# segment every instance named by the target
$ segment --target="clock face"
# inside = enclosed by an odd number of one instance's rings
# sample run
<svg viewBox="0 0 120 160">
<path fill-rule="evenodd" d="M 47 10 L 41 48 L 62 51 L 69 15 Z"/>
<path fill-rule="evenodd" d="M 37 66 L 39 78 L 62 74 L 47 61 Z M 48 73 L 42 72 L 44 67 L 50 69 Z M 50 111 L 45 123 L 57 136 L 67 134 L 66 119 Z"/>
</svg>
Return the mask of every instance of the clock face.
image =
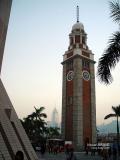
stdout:
<svg viewBox="0 0 120 160">
<path fill-rule="evenodd" d="M 84 80 L 89 81 L 90 79 L 90 73 L 86 70 L 85 69 L 82 73 L 82 76 Z"/>
<path fill-rule="evenodd" d="M 69 81 L 73 80 L 74 74 L 74 72 L 73 71 L 69 71 L 67 74 L 67 81 Z"/>
</svg>

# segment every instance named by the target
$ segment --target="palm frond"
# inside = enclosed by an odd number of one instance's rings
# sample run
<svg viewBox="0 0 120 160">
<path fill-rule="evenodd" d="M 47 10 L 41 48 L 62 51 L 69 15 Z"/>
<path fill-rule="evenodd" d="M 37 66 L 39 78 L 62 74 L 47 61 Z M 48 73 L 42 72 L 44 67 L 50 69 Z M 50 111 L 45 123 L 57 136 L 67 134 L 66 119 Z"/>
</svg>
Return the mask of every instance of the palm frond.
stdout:
<svg viewBox="0 0 120 160">
<path fill-rule="evenodd" d="M 112 109 L 116 115 L 116 116 L 120 116 L 120 105 L 119 105 L 115 107 L 113 106 L 112 105 Z"/>
<path fill-rule="evenodd" d="M 104 119 L 107 119 L 111 117 L 116 117 L 116 114 L 109 114 L 105 116 Z"/>
<path fill-rule="evenodd" d="M 46 113 L 41 113 L 40 115 L 41 119 L 43 116 L 43 118 L 47 118 L 47 117 Z"/>
<path fill-rule="evenodd" d="M 118 31 L 114 33 L 112 37 L 109 41 L 109 43 L 108 47 L 105 51 L 101 58 L 99 59 L 98 68 L 97 75 L 99 79 L 100 82 L 104 82 L 105 84 L 109 84 L 111 83 L 113 79 L 111 73 L 111 69 L 115 68 L 116 64 L 120 59 L 120 32 Z"/>
<path fill-rule="evenodd" d="M 111 17 L 114 19 L 112 20 L 118 23 L 120 23 L 120 7 L 119 2 L 109 2 L 110 6 L 111 14 L 110 12 L 110 17 Z"/>
<path fill-rule="evenodd" d="M 41 107 L 37 109 L 34 105 L 35 111 L 38 113 L 40 113 L 46 108 L 42 106 L 43 107 Z"/>
</svg>

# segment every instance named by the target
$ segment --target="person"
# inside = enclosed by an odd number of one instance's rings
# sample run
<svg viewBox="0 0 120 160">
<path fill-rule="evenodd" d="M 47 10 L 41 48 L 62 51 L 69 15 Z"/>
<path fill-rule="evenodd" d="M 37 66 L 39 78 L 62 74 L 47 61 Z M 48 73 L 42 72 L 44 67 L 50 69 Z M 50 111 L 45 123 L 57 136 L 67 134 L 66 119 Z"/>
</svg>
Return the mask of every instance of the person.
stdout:
<svg viewBox="0 0 120 160">
<path fill-rule="evenodd" d="M 113 160 L 116 160 L 117 158 L 117 150 L 114 146 L 113 150 L 112 155 L 113 153 Z"/>
<path fill-rule="evenodd" d="M 88 155 L 89 149 L 87 145 L 85 148 L 86 155 Z"/>
<path fill-rule="evenodd" d="M 69 160 L 70 154 L 69 145 L 66 145 L 65 148 L 66 160 Z"/>
<path fill-rule="evenodd" d="M 19 150 L 20 151 L 17 151 L 15 156 L 15 160 L 24 160 L 24 156 L 23 152 Z"/>
<path fill-rule="evenodd" d="M 112 154 L 112 160 L 117 160 L 118 153 L 117 155 L 118 148 L 116 139 L 114 139 L 114 141 L 111 146 Z"/>
<path fill-rule="evenodd" d="M 111 152 L 111 147 L 109 147 L 108 151 L 108 155 L 109 159 L 111 159 L 112 151 Z"/>
<path fill-rule="evenodd" d="M 46 147 L 44 143 L 42 143 L 41 146 L 41 151 L 40 149 L 41 155 L 42 156 L 44 156 L 46 149 Z"/>
<path fill-rule="evenodd" d="M 70 148 L 68 154 L 66 156 L 66 160 L 77 160 L 77 159 L 74 153 L 74 149 L 72 148 Z"/>
<path fill-rule="evenodd" d="M 107 160 L 108 159 L 107 150 L 104 148 L 103 147 L 102 154 L 103 160 Z"/>
</svg>

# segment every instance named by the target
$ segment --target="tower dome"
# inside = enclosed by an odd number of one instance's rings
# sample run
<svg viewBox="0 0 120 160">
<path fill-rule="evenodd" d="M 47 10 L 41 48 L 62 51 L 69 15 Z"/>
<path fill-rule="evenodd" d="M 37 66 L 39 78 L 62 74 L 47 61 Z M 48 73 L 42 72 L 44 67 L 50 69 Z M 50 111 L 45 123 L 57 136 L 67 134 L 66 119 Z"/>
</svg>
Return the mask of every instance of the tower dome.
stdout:
<svg viewBox="0 0 120 160">
<path fill-rule="evenodd" d="M 84 27 L 82 23 L 80 22 L 75 23 L 72 27 L 72 31 L 77 29 L 82 30 L 84 30 Z"/>
<path fill-rule="evenodd" d="M 79 6 L 77 6 L 77 21 L 72 27 L 72 31 L 79 29 L 80 31 L 85 29 L 84 28 L 84 27 L 82 23 L 80 22 L 79 21 Z"/>
</svg>

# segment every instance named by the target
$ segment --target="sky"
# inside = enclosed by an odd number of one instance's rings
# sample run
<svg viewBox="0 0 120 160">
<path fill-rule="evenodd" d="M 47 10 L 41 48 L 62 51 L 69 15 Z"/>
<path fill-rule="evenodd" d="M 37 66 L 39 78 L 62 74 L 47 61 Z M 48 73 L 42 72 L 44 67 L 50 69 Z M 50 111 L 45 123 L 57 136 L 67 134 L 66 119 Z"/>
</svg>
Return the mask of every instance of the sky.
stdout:
<svg viewBox="0 0 120 160">
<path fill-rule="evenodd" d="M 62 98 L 62 67 L 61 63 L 63 59 L 63 55 L 68 48 L 69 42 L 69 36 L 68 36 L 71 31 L 72 27 L 76 22 L 76 6 L 79 5 L 79 19 L 83 24 L 88 37 L 87 42 L 90 49 L 94 53 L 96 62 L 95 67 L 96 72 L 99 59 L 103 53 L 108 43 L 108 40 L 113 33 L 118 30 L 118 25 L 114 23 L 110 17 L 109 1 L 105 0 L 59 0 L 13 0 L 7 35 L 2 68 L 2 80 L 14 107 L 20 119 L 26 116 L 34 111 L 34 106 L 39 107 L 44 106 L 45 108 L 44 112 L 46 112 L 48 116 L 48 120 L 51 120 L 51 115 L 55 106 L 59 113 L 59 120 L 61 116 Z M 99 82 L 96 75 L 96 113 L 97 125 L 110 122 L 112 119 L 108 120 L 104 120 L 104 116 L 112 112 L 111 107 L 115 106 L 120 104 L 120 76 L 119 72 L 120 68 L 120 64 L 117 64 L 116 68 L 112 73 L 114 80 L 111 85 L 107 86 Z"/>
</svg>

